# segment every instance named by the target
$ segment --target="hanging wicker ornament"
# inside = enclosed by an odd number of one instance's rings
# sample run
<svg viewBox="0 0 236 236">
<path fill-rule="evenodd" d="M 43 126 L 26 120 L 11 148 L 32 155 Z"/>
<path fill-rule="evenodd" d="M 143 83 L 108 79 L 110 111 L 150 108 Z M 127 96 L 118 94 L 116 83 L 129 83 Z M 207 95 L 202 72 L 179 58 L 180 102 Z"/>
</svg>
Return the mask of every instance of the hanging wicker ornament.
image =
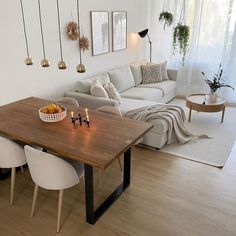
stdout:
<svg viewBox="0 0 236 236">
<path fill-rule="evenodd" d="M 24 60 L 26 61 L 24 61 L 27 66 L 33 65 L 33 61 L 31 57 L 29 55 L 29 51 L 28 40 L 26 32 L 26 27 L 25 20 L 24 9 L 22 0 L 20 0 L 21 8 L 22 16 L 23 26 L 25 41 L 27 54 L 27 58 Z"/>
<path fill-rule="evenodd" d="M 78 40 L 79 36 L 79 28 L 77 24 L 78 23 L 71 21 L 73 22 L 69 22 L 67 26 L 67 35 L 70 40 L 74 41 Z"/>
<path fill-rule="evenodd" d="M 79 49 L 80 63 L 81 64 L 77 65 L 76 69 L 78 73 L 84 73 L 86 72 L 86 68 L 82 62 L 81 46 L 80 45 L 80 37 L 78 37 L 79 45 Z M 78 25 L 79 27 L 80 20 L 80 18 L 79 20 L 80 15 L 79 0 L 77 0 L 77 11 Z"/>
<path fill-rule="evenodd" d="M 58 27 L 59 39 L 60 53 L 61 59 L 58 64 L 58 68 L 61 70 L 65 70 L 67 67 L 67 66 L 64 60 L 63 59 L 63 52 L 62 45 L 61 30 L 60 15 L 59 0 L 57 0 L 57 9 L 58 23 Z"/>
<path fill-rule="evenodd" d="M 90 46 L 90 42 L 88 38 L 84 36 L 83 36 L 81 37 L 80 38 L 80 47 L 83 52 L 89 50 Z"/>
<path fill-rule="evenodd" d="M 42 41 L 43 53 L 44 58 L 43 59 L 41 62 L 41 66 L 45 68 L 50 66 L 50 63 L 48 59 L 46 59 L 45 45 L 44 38 L 43 29 L 42 20 L 41 7 L 40 0 L 38 0 L 38 4 L 39 16 L 40 23 L 41 37 Z"/>
</svg>

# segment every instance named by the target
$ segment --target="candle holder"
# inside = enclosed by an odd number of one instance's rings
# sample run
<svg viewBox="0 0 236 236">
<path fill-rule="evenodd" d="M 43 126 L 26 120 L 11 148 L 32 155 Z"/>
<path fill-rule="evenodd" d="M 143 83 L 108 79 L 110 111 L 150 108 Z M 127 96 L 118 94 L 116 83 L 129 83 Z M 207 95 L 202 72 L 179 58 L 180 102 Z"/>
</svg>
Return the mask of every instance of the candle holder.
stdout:
<svg viewBox="0 0 236 236">
<path fill-rule="evenodd" d="M 76 127 L 76 122 L 79 121 L 80 126 L 83 126 L 81 125 L 86 124 L 89 129 L 90 125 L 90 122 L 87 117 L 87 115 L 81 115 L 80 112 L 78 117 L 74 117 L 72 116 L 71 118 L 73 126 Z"/>
</svg>

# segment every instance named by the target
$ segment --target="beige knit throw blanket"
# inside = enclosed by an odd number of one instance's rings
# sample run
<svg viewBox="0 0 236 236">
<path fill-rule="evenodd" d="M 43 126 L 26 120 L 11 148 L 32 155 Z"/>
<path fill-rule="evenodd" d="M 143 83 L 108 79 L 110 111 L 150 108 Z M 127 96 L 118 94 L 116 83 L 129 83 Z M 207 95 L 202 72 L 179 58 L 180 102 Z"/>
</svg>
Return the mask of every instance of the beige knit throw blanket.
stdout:
<svg viewBox="0 0 236 236">
<path fill-rule="evenodd" d="M 168 139 L 167 143 L 169 144 L 173 143 L 177 141 L 183 144 L 201 138 L 210 138 L 209 136 L 205 135 L 195 135 L 190 132 L 185 126 L 184 123 L 185 119 L 185 115 L 184 111 L 181 107 L 165 104 L 161 105 L 147 106 L 139 109 L 133 110 L 130 111 L 125 114 L 125 117 L 152 123 L 153 120 L 163 120 L 167 122 L 168 126 Z"/>
</svg>

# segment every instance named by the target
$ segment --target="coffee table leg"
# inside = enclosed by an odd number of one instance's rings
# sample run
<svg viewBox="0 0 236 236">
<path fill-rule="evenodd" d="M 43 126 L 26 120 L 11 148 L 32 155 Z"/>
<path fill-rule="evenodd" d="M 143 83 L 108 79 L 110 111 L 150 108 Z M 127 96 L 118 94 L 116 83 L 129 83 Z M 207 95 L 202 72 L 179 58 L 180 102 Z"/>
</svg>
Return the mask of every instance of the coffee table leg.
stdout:
<svg viewBox="0 0 236 236">
<path fill-rule="evenodd" d="M 225 105 L 222 112 L 221 124 L 222 123 L 224 122 L 225 109 Z"/>
<path fill-rule="evenodd" d="M 188 121 L 191 122 L 191 118 L 192 108 L 190 107 L 189 113 L 189 117 Z"/>
</svg>

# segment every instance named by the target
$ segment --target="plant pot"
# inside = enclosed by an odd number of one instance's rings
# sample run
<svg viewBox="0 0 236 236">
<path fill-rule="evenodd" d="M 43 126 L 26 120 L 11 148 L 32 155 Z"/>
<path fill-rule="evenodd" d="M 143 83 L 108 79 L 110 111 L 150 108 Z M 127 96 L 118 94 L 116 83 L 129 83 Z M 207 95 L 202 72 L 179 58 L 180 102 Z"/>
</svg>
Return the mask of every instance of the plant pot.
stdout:
<svg viewBox="0 0 236 236">
<path fill-rule="evenodd" d="M 218 97 L 217 93 L 209 93 L 211 94 L 207 95 L 207 97 L 206 97 L 208 102 L 216 102 L 218 98 Z"/>
</svg>

